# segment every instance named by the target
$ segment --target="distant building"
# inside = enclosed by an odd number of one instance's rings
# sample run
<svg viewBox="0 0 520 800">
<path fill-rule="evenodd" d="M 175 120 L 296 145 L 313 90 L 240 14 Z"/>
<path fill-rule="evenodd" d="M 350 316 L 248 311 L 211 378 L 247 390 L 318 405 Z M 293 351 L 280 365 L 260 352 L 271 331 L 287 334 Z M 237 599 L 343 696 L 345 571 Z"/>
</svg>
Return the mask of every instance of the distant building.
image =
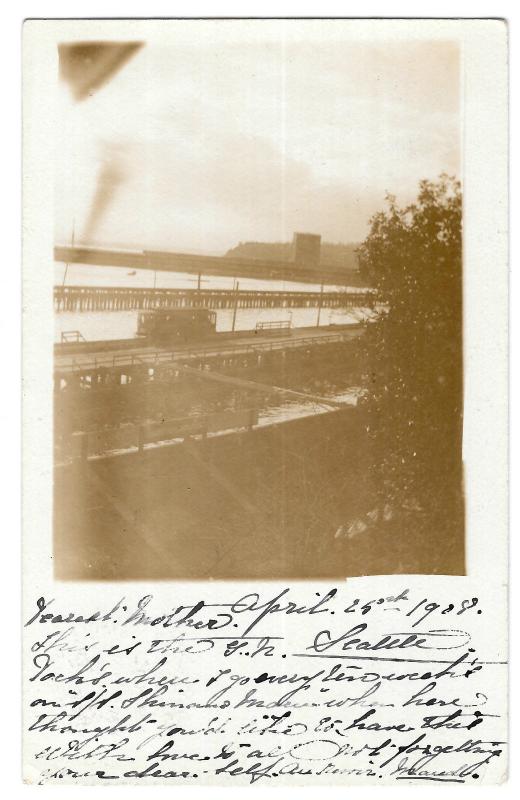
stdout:
<svg viewBox="0 0 520 800">
<path fill-rule="evenodd" d="M 321 235 L 305 233 L 294 233 L 292 246 L 293 256 L 293 260 L 295 264 L 311 268 L 320 268 Z"/>
</svg>

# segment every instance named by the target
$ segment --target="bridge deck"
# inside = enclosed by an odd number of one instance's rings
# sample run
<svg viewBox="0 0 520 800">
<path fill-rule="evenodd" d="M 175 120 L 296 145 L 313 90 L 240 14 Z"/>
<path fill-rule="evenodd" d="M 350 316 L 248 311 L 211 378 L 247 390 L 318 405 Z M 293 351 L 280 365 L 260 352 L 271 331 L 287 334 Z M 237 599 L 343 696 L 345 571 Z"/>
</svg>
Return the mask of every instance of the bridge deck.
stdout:
<svg viewBox="0 0 520 800">
<path fill-rule="evenodd" d="M 189 360 L 215 356 L 216 357 L 235 356 L 247 353 L 289 349 L 331 343 L 347 341 L 357 338 L 363 333 L 363 328 L 358 326 L 334 326 L 319 328 L 296 328 L 289 337 L 286 333 L 271 335 L 267 338 L 262 338 L 250 331 L 244 332 L 243 336 L 238 335 L 233 338 L 225 337 L 220 341 L 211 340 L 196 344 L 176 345 L 176 349 L 138 346 L 130 348 L 106 350 L 106 343 L 92 343 L 93 350 L 55 355 L 55 371 L 62 374 L 100 368 L 116 369 L 128 366 L 153 365 L 164 363 L 184 363 Z"/>
</svg>

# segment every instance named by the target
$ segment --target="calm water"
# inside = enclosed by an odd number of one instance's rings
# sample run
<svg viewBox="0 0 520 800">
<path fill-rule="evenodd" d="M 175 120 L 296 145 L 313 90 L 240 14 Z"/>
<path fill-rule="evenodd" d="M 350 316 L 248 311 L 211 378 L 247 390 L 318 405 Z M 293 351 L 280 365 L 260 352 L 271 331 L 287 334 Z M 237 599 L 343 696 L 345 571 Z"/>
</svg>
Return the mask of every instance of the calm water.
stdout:
<svg viewBox="0 0 520 800">
<path fill-rule="evenodd" d="M 158 288 L 197 288 L 198 276 L 185 273 L 144 270 L 132 270 L 118 267 L 72 264 L 67 267 L 66 285 L 117 286 L 125 287 Z M 250 278 L 238 278 L 241 290 L 270 290 L 319 291 L 321 284 L 298 283 L 293 281 L 271 280 L 262 280 Z M 228 276 L 207 276 L 201 275 L 201 287 L 212 289 L 233 289 L 235 278 Z M 62 285 L 65 273 L 66 265 L 56 261 L 54 279 L 55 285 Z M 324 285 L 327 290 L 345 290 L 344 286 Z M 365 291 L 357 286 L 350 291 Z"/>
<path fill-rule="evenodd" d="M 114 267 L 95 267 L 88 265 L 73 264 L 67 268 L 66 285 L 88 285 L 151 288 L 197 288 L 197 276 L 184 273 L 160 272 L 155 273 L 147 270 L 130 270 Z M 55 340 L 60 341 L 62 331 L 79 331 L 86 340 L 134 338 L 137 326 L 137 311 L 108 312 L 63 312 L 55 315 Z M 290 320 L 293 327 L 315 326 L 318 322 L 318 308 L 279 309 L 237 309 L 235 330 L 253 330 L 258 321 L 275 321 Z M 282 290 L 305 291 L 320 291 L 320 285 L 307 284 L 288 281 L 267 281 L 240 278 L 240 290 L 256 290 L 271 291 Z M 344 310 L 323 308 L 319 316 L 320 326 L 339 324 L 350 324 L 358 322 L 371 312 L 360 310 Z M 201 288 L 216 289 L 233 289 L 234 279 L 226 276 L 201 276 Z M 217 331 L 231 331 L 233 309 L 219 309 L 217 313 Z M 65 265 L 58 263 L 55 267 L 55 285 L 62 285 L 65 274 Z M 326 291 L 343 290 L 346 287 L 326 286 Z M 365 291 L 353 287 L 352 291 Z"/>
</svg>

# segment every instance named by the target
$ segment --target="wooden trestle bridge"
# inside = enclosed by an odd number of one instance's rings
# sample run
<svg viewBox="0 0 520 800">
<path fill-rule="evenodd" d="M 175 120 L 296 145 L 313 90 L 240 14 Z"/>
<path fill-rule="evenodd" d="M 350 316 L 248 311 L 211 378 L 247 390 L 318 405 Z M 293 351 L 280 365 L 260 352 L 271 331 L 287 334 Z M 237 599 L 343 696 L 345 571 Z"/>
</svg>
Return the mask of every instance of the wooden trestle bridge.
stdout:
<svg viewBox="0 0 520 800">
<path fill-rule="evenodd" d="M 220 309 L 247 308 L 304 308 L 308 307 L 349 308 L 373 308 L 376 301 L 375 292 L 370 290 L 305 291 L 278 291 L 191 289 L 173 289 L 85 286 L 54 286 L 54 307 L 56 312 L 145 310 L 163 308 L 197 308 Z"/>
</svg>

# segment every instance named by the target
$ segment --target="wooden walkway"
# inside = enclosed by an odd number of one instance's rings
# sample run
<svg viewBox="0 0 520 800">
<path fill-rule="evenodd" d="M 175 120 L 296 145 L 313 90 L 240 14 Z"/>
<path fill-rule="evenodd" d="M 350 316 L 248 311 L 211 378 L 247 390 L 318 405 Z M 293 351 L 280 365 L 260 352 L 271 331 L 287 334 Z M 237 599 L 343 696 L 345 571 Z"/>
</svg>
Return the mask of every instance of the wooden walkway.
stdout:
<svg viewBox="0 0 520 800">
<path fill-rule="evenodd" d="M 127 340 L 135 346 L 106 351 L 105 347 L 96 347 L 107 343 L 89 343 L 92 349 L 68 355 L 63 346 L 57 346 L 54 361 L 55 377 L 59 379 L 68 375 L 92 375 L 111 371 L 126 374 L 125 370 L 136 368 L 152 369 L 163 366 L 171 367 L 179 365 L 204 364 L 220 360 L 232 360 L 242 356 L 256 356 L 261 354 L 308 348 L 318 345 L 336 344 L 353 340 L 361 336 L 365 332 L 361 326 L 339 326 L 328 328 L 297 328 L 290 337 L 281 335 L 262 340 L 249 331 L 232 339 L 225 337 L 204 343 L 185 345 L 178 345 L 175 349 L 148 347 L 139 344 L 138 340 Z"/>
<path fill-rule="evenodd" d="M 231 340 L 225 337 L 220 341 L 194 345 L 180 345 L 174 350 L 149 347 L 120 348 L 118 341 L 114 342 L 114 350 L 96 350 L 96 342 L 91 342 L 93 350 L 67 354 L 60 345 L 56 345 L 54 359 L 54 387 L 57 392 L 75 386 L 88 389 L 99 388 L 115 382 L 123 385 L 134 382 L 158 380 L 164 375 L 177 375 L 186 367 L 194 367 L 199 370 L 224 369 L 238 365 L 258 366 L 264 358 L 281 357 L 292 351 L 310 352 L 315 346 L 336 345 L 349 342 L 363 335 L 364 329 L 358 325 L 336 328 L 299 328 L 290 336 L 277 336 L 262 340 L 250 332 Z"/>
</svg>

